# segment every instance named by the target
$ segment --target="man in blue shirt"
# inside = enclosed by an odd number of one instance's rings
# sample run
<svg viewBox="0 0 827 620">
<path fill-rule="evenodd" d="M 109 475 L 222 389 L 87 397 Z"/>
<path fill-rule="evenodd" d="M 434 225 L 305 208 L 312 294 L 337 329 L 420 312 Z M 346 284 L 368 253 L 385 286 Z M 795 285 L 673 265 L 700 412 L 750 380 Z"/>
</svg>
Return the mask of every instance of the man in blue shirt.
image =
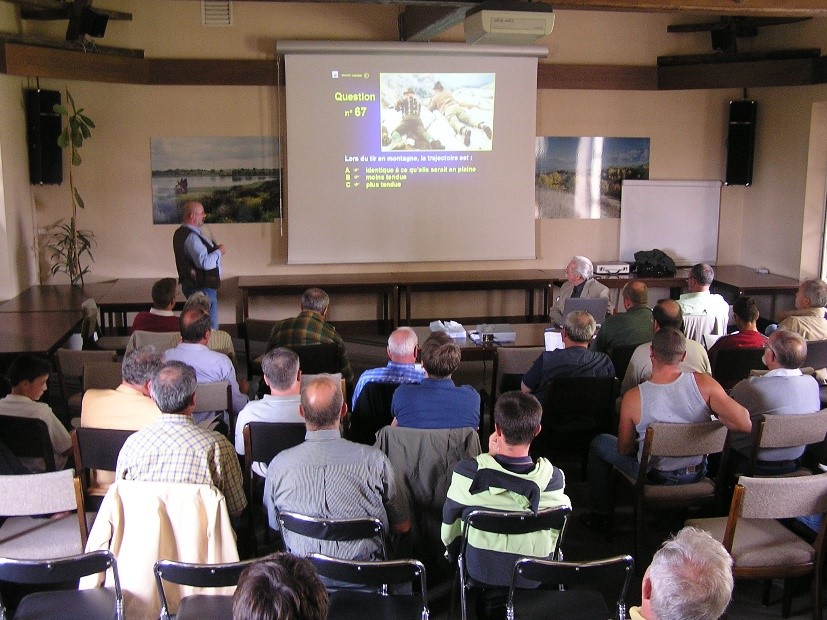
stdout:
<svg viewBox="0 0 827 620">
<path fill-rule="evenodd" d="M 422 362 L 426 375 L 420 384 L 403 384 L 395 391 L 392 402 L 393 422 L 395 426 L 425 429 L 458 428 L 478 428 L 480 417 L 480 396 L 472 386 L 456 386 L 450 377 L 459 366 L 461 354 L 459 346 L 444 332 L 433 332 L 423 344 L 421 352 Z"/>
<path fill-rule="evenodd" d="M 390 360 L 385 367 L 369 369 L 362 373 L 355 387 L 352 401 L 354 408 L 361 392 L 365 385 L 370 382 L 399 383 L 420 383 L 424 376 L 424 371 L 415 365 L 419 348 L 417 335 L 411 327 L 400 327 L 393 332 L 388 339 L 387 354 Z"/>
</svg>

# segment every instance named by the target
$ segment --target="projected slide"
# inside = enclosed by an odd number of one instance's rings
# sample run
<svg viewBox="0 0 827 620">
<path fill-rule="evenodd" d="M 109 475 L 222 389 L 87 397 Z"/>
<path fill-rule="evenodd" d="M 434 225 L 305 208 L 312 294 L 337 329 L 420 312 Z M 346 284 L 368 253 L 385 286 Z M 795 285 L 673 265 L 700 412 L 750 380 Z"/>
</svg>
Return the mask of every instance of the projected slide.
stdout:
<svg viewBox="0 0 827 620">
<path fill-rule="evenodd" d="M 519 50 L 513 55 L 490 56 L 490 51 L 460 47 L 418 46 L 410 44 L 353 44 L 358 48 L 350 54 L 346 43 L 285 43 L 287 187 L 288 262 L 303 263 L 379 262 L 534 258 L 534 160 L 536 81 L 536 57 Z"/>
</svg>

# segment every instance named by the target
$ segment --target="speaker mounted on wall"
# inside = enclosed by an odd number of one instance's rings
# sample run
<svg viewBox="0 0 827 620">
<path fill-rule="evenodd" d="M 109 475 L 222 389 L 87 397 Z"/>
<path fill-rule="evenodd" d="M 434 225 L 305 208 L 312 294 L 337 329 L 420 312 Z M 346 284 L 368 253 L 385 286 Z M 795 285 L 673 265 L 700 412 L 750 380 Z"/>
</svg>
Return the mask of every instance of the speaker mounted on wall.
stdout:
<svg viewBox="0 0 827 620">
<path fill-rule="evenodd" d="M 752 184 L 754 155 L 757 103 L 752 100 L 739 100 L 729 102 L 729 117 L 727 147 L 727 160 L 725 181 L 726 185 L 741 185 L 748 186 Z"/>
<path fill-rule="evenodd" d="M 62 129 L 62 117 L 53 110 L 53 105 L 61 103 L 61 91 L 34 89 L 25 89 L 25 98 L 30 184 L 60 184 L 63 180 L 63 152 L 57 141 Z"/>
</svg>

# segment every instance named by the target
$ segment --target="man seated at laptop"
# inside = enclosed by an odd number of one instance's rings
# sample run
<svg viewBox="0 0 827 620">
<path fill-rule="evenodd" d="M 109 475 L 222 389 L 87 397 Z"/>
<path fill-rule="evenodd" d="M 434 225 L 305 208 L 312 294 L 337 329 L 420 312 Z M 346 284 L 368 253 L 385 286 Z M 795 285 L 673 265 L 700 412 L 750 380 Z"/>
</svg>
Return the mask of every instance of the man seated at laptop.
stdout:
<svg viewBox="0 0 827 620">
<path fill-rule="evenodd" d="M 565 301 L 570 298 L 606 298 L 607 306 L 609 312 L 613 311 L 609 298 L 609 288 L 593 279 L 593 264 L 588 258 L 581 256 L 574 256 L 566 267 L 566 281 L 561 285 L 560 293 L 549 314 L 551 323 L 561 328 L 564 322 L 565 310 Z"/>
<path fill-rule="evenodd" d="M 588 349 L 596 328 L 596 322 L 590 314 L 584 311 L 575 311 L 567 315 L 562 333 L 564 348 L 542 353 L 523 377 L 521 387 L 522 392 L 533 393 L 542 404 L 545 394 L 545 385 L 550 379 L 560 377 L 593 377 L 614 376 L 615 370 L 610 358 L 604 353 Z"/>
</svg>

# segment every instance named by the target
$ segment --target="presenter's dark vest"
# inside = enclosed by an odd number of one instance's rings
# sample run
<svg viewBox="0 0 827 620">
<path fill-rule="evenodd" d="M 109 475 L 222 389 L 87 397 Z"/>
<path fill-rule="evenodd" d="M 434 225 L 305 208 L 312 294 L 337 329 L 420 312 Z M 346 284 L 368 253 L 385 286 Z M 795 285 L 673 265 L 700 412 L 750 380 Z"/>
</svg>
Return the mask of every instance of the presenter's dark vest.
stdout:
<svg viewBox="0 0 827 620">
<path fill-rule="evenodd" d="M 182 288 L 190 289 L 203 288 L 213 288 L 217 289 L 220 285 L 220 279 L 217 268 L 205 271 L 195 264 L 186 250 L 185 243 L 190 234 L 195 234 L 200 238 L 207 248 L 208 252 L 214 251 L 217 247 L 187 226 L 182 225 L 175 232 L 173 238 L 173 247 L 177 271 Z"/>
</svg>

